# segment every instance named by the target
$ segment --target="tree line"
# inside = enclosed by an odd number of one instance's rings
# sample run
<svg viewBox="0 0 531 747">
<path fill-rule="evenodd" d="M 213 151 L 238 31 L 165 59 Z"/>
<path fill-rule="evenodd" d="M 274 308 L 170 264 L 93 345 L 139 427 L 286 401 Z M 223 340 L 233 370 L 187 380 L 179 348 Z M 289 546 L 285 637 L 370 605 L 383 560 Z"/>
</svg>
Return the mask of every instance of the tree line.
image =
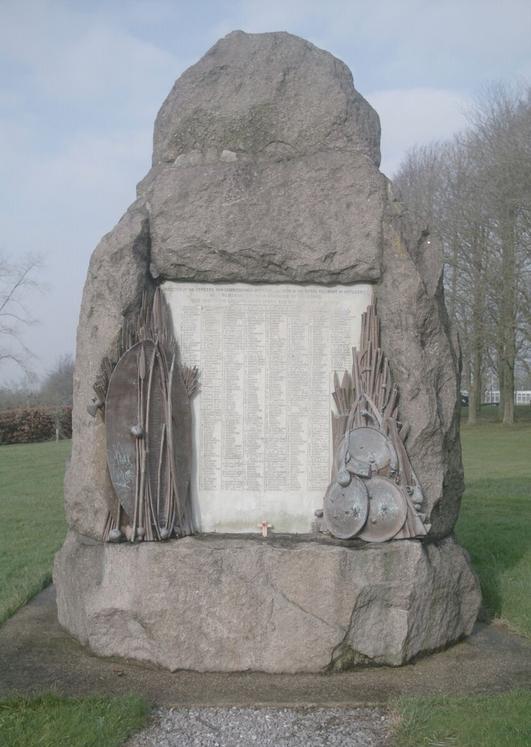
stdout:
<svg viewBox="0 0 531 747">
<path fill-rule="evenodd" d="M 32 370 L 33 355 L 24 342 L 24 330 L 36 323 L 30 308 L 32 294 L 45 290 L 38 279 L 38 273 L 42 266 L 42 261 L 37 255 L 27 254 L 18 261 L 13 261 L 5 255 L 0 255 L 0 374 L 4 373 L 4 367 L 7 363 L 13 372 L 23 376 L 14 382 L 7 381 L 0 385 L 0 410 L 39 406 L 50 407 L 67 407 L 72 405 L 73 375 L 73 360 L 71 355 L 60 356 L 53 367 L 38 378 Z"/>
<path fill-rule="evenodd" d="M 518 88 L 499 84 L 486 88 L 469 112 L 467 129 L 449 141 L 414 148 L 407 153 L 393 181 L 407 209 L 412 229 L 417 237 L 427 230 L 437 233 L 443 245 L 445 266 L 445 292 L 448 311 L 459 332 L 463 358 L 462 388 L 469 392 L 469 422 L 476 421 L 485 388 L 494 380 L 500 392 L 500 417 L 506 425 L 514 422 L 514 396 L 517 374 L 520 386 L 531 388 L 531 96 L 531 87 Z"/>
<path fill-rule="evenodd" d="M 413 235 L 417 237 L 432 229 L 441 239 L 444 251 L 446 299 L 449 315 L 459 331 L 463 357 L 463 388 L 469 392 L 469 422 L 476 421 L 485 387 L 494 380 L 500 391 L 500 414 L 505 424 L 514 421 L 514 395 L 517 373 L 524 388 L 531 388 L 531 90 L 529 86 L 518 89 L 505 85 L 491 85 L 478 99 L 469 114 L 469 127 L 451 140 L 414 148 L 407 153 L 393 181 L 406 207 Z M 26 305 L 27 293 L 39 286 L 34 277 L 40 260 L 28 256 L 15 265 L 0 257 L 0 364 L 10 361 L 26 371 L 31 353 L 23 345 L 22 330 L 33 322 Z M 67 405 L 71 403 L 73 363 L 70 355 L 60 359 L 39 385 L 24 383 L 0 387 L 0 409 L 31 404 L 48 405 Z"/>
<path fill-rule="evenodd" d="M 67 407 L 72 405 L 73 389 L 73 377 L 74 363 L 71 355 L 66 354 L 58 358 L 54 366 L 39 379 L 29 372 L 21 380 L 0 385 L 0 411 L 40 406 L 55 408 Z"/>
</svg>

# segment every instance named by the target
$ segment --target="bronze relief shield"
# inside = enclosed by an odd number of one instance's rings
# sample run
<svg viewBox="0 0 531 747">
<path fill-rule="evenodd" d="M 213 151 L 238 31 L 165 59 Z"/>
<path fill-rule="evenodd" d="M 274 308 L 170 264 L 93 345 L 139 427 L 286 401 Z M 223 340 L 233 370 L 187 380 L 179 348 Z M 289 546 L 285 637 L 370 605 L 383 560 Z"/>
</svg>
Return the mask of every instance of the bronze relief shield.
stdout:
<svg viewBox="0 0 531 747">
<path fill-rule="evenodd" d="M 140 425 L 142 415 L 139 411 L 139 363 L 142 349 L 147 360 L 151 359 L 154 347 L 153 342 L 146 340 L 138 343 L 125 352 L 119 360 L 110 377 L 105 406 L 105 418 L 107 445 L 107 460 L 111 481 L 121 505 L 131 519 L 134 515 L 137 475 L 136 438 L 130 429 Z"/>
</svg>

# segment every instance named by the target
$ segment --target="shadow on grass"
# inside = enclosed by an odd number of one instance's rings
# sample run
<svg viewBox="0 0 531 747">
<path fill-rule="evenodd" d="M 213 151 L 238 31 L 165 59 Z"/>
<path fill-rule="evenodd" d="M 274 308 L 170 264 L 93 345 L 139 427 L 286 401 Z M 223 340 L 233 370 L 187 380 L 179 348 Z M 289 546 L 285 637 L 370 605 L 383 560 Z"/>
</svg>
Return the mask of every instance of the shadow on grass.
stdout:
<svg viewBox="0 0 531 747">
<path fill-rule="evenodd" d="M 468 484 L 456 530 L 457 537 L 471 555 L 473 565 L 480 578 L 483 600 L 484 613 L 487 620 L 499 617 L 510 621 L 513 626 L 522 633 L 531 635 L 531 597 L 529 586 L 531 575 L 531 545 L 529 537 L 531 518 L 530 483 L 528 477 L 493 478 L 478 479 Z"/>
</svg>

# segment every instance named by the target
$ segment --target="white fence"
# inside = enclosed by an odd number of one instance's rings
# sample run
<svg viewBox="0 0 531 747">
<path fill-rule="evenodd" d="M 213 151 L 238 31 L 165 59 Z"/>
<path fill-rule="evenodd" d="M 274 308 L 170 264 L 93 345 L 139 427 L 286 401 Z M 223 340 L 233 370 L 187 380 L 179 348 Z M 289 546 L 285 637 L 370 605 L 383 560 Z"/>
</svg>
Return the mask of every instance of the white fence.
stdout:
<svg viewBox="0 0 531 747">
<path fill-rule="evenodd" d="M 516 405 L 527 405 L 531 404 L 531 390 L 517 390 L 514 394 L 514 401 Z M 500 400 L 500 391 L 498 390 L 489 389 L 485 391 L 484 396 L 483 403 L 488 404 L 499 404 Z"/>
</svg>

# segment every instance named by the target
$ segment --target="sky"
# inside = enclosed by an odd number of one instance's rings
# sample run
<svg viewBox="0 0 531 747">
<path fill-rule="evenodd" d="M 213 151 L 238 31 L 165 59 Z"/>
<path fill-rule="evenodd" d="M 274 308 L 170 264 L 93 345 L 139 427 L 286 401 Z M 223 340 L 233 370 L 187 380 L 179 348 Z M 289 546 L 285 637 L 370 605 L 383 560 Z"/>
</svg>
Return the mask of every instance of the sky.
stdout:
<svg viewBox="0 0 531 747">
<path fill-rule="evenodd" d="M 0 0 L 0 255 L 15 261 L 28 254 L 38 255 L 44 260 L 38 276 L 44 288 L 26 299 L 39 323 L 26 330 L 24 341 L 35 355 L 31 366 L 40 375 L 51 369 L 61 355 L 73 352 L 82 289 L 90 255 L 103 234 L 109 232 L 134 199 L 136 185 L 150 168 L 153 119 L 176 78 L 220 38 L 234 29 L 255 32 L 284 30 L 300 35 L 344 60 L 353 72 L 355 86 L 379 113 L 382 126 L 382 170 L 391 178 L 409 147 L 450 137 L 466 126 L 466 113 L 475 97 L 489 81 L 526 82 L 531 80 L 531 0 L 350 0 L 117 0 Z M 19 373 L 6 366 L 0 370 L 0 382 L 14 381 Z"/>
</svg>

